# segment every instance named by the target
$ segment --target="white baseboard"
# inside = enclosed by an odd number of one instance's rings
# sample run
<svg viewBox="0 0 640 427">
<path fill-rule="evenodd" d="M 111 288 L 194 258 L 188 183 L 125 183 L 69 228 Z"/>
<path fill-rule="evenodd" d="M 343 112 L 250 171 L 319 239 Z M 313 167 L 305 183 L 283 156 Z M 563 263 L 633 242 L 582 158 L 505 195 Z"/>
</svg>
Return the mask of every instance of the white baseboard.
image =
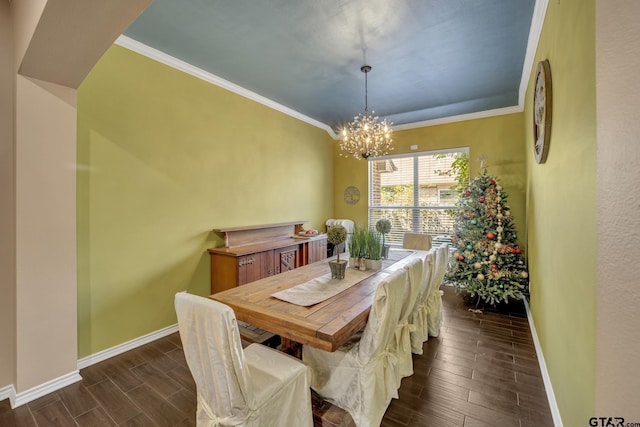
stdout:
<svg viewBox="0 0 640 427">
<path fill-rule="evenodd" d="M 65 387 L 69 385 L 82 380 L 82 378 L 77 370 L 64 375 L 39 385 L 20 393 L 15 394 L 14 402 L 12 400 L 12 408 L 20 406 L 36 399 Z M 13 385 L 9 387 L 13 389 Z"/>
<path fill-rule="evenodd" d="M 123 353 L 171 334 L 178 331 L 178 325 L 174 324 L 159 330 L 115 346 L 90 355 L 78 360 L 77 366 L 79 370 L 100 362 Z"/>
<path fill-rule="evenodd" d="M 82 380 L 79 370 L 138 347 L 174 333 L 178 331 L 178 325 L 174 324 L 159 330 L 80 359 L 77 363 L 77 370 L 39 385 L 20 393 L 16 392 L 13 384 L 0 388 L 0 401 L 9 398 L 12 409 L 13 408 L 20 406 L 45 395 L 56 391 L 69 385 Z"/>
<path fill-rule="evenodd" d="M 556 427 L 563 427 L 563 425 L 559 410 L 545 361 L 532 317 L 527 299 L 523 298 L 526 310 L 528 320 L 540 368 L 542 377 L 544 384 L 553 420 Z"/>
<path fill-rule="evenodd" d="M 15 406 L 16 393 L 13 384 L 11 384 L 5 387 L 1 388 L 0 389 L 0 401 L 2 401 L 8 398 L 10 400 L 10 404 L 13 409 Z"/>
</svg>

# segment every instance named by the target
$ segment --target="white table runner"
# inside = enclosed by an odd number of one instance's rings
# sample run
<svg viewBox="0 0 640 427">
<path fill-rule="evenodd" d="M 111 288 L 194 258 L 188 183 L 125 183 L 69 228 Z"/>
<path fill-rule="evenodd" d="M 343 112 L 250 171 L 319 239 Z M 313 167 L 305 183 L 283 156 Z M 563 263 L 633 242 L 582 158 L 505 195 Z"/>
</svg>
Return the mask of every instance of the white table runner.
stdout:
<svg viewBox="0 0 640 427">
<path fill-rule="evenodd" d="M 309 281 L 288 289 L 272 294 L 273 297 L 301 306 L 311 306 L 326 300 L 334 296 L 378 272 L 377 270 L 370 270 L 362 271 L 348 267 L 344 279 L 332 279 L 330 272 Z M 389 258 L 383 261 L 383 269 L 388 267 L 413 253 L 413 251 L 403 250 L 394 250 L 389 252 Z"/>
</svg>

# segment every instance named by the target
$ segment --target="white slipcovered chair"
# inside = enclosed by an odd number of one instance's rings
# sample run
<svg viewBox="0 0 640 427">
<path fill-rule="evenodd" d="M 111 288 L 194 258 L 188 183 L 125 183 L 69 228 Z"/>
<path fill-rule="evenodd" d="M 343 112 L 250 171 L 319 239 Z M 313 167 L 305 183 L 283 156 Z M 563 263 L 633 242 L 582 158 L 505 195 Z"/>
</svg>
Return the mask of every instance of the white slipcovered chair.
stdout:
<svg viewBox="0 0 640 427">
<path fill-rule="evenodd" d="M 429 335 L 435 337 L 439 336 L 439 332 L 443 321 L 442 308 L 442 297 L 443 293 L 440 289 L 447 267 L 449 255 L 448 243 L 443 243 L 437 249 L 435 262 L 434 281 L 430 296 L 427 302 L 428 320 L 428 329 Z"/>
<path fill-rule="evenodd" d="M 347 231 L 347 239 L 344 244 L 347 249 L 355 227 L 354 221 L 347 219 L 328 219 L 325 223 L 327 229 L 334 225 L 342 225 Z"/>
<path fill-rule="evenodd" d="M 416 257 L 407 263 L 404 268 L 407 272 L 407 280 L 404 289 L 404 295 L 402 307 L 398 323 L 395 334 L 395 338 L 392 342 L 392 350 L 398 359 L 396 374 L 397 386 L 399 389 L 402 378 L 407 377 L 413 374 L 413 365 L 411 341 L 411 332 L 415 330 L 411 317 L 416 303 L 423 276 L 423 261 L 421 257 Z"/>
<path fill-rule="evenodd" d="M 410 334 L 411 348 L 412 353 L 420 355 L 423 354 L 423 343 L 428 340 L 428 308 L 427 303 L 431 293 L 432 287 L 435 282 L 434 278 L 435 274 L 435 268 L 436 248 L 433 248 L 426 253 L 423 263 L 422 276 L 416 303 L 409 320 L 413 327 Z"/>
<path fill-rule="evenodd" d="M 313 426 L 308 369 L 302 362 L 289 356 L 259 344 L 252 344 L 243 350 L 234 312 L 230 307 L 209 299 L 185 293 L 178 293 L 175 297 L 175 307 L 186 360 L 197 387 L 197 408 L 196 419 L 198 427 L 229 426 Z"/>
<path fill-rule="evenodd" d="M 408 249 L 424 250 L 427 251 L 431 249 L 432 245 L 432 240 L 431 236 L 426 234 L 409 232 L 405 232 L 403 238 L 403 248 Z"/>
<path fill-rule="evenodd" d="M 402 305 L 402 292 L 407 279 L 406 269 L 399 269 L 388 274 L 378 286 L 372 304 L 367 323 L 362 333 L 355 336 L 346 344 L 334 352 L 328 352 L 307 346 L 303 346 L 303 360 L 311 370 L 311 387 L 327 400 L 349 412 L 357 427 L 378 426 L 392 398 L 398 398 L 395 371 L 396 359 L 389 347 L 394 337 Z"/>
</svg>

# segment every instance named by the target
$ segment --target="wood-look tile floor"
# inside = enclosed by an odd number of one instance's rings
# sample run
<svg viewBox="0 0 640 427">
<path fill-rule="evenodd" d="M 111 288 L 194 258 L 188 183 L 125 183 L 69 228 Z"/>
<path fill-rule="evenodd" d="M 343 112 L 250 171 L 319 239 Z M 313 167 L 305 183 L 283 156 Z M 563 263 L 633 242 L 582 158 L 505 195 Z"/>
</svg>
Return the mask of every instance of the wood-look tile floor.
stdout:
<svg viewBox="0 0 640 427">
<path fill-rule="evenodd" d="M 381 426 L 451 426 L 480 427 L 489 426 L 540 427 L 553 425 L 526 316 L 521 304 L 510 305 L 509 312 L 503 309 L 478 314 L 467 311 L 472 305 L 448 287 L 443 287 L 444 325 L 438 338 L 431 338 L 424 344 L 424 355 L 414 356 L 414 375 L 403 380 L 399 391 L 400 399 L 391 402 Z M 195 426 L 195 385 L 186 364 L 178 334 L 173 334 L 154 342 L 81 370 L 82 381 L 11 410 L 8 399 L 0 402 L 0 426 Z"/>
</svg>

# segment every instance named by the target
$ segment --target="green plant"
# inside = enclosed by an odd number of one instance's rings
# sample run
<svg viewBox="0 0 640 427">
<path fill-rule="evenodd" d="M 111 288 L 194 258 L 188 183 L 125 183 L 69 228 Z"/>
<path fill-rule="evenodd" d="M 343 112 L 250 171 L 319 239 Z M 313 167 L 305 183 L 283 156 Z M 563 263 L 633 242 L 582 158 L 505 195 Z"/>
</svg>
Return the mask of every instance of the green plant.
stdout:
<svg viewBox="0 0 640 427">
<path fill-rule="evenodd" d="M 349 251 L 350 257 L 355 258 L 359 258 L 364 257 L 365 244 L 367 231 L 366 229 L 358 226 L 356 226 L 352 234 L 351 238 L 349 242 Z"/>
<path fill-rule="evenodd" d="M 376 229 L 382 236 L 382 244 L 384 247 L 386 242 L 385 239 L 385 235 L 389 233 L 391 230 L 392 226 L 390 221 L 386 218 L 380 218 L 376 223 Z"/>
<path fill-rule="evenodd" d="M 347 231 L 345 227 L 341 225 L 335 225 L 330 227 L 327 231 L 327 238 L 328 242 L 333 244 L 337 249 L 338 247 L 337 254 L 337 260 L 339 263 L 340 259 L 339 256 L 340 252 L 339 247 L 342 243 L 344 243 L 347 237 Z"/>
<path fill-rule="evenodd" d="M 465 152 L 460 152 L 455 154 L 454 159 L 449 170 L 444 171 L 440 170 L 433 171 L 439 176 L 455 176 L 456 182 L 454 188 L 461 196 L 469 184 L 469 154 Z M 440 154 L 435 157 L 439 159 L 445 158 L 451 154 Z"/>
<path fill-rule="evenodd" d="M 380 239 L 379 234 L 375 231 L 371 229 L 366 230 L 365 249 L 364 251 L 365 253 L 364 257 L 368 259 L 375 260 L 380 260 L 382 252 L 382 243 Z"/>
</svg>

